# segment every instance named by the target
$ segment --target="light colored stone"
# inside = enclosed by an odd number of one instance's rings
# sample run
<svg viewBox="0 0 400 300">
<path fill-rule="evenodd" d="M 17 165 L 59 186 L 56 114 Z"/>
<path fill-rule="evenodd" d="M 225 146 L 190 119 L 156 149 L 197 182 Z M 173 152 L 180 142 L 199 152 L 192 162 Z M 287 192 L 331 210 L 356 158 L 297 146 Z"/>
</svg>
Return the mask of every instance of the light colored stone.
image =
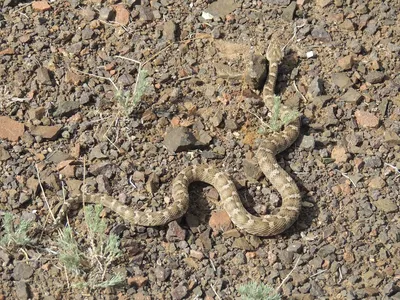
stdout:
<svg viewBox="0 0 400 300">
<path fill-rule="evenodd" d="M 35 1 L 32 3 L 32 7 L 35 11 L 39 11 L 41 12 L 46 11 L 51 9 L 51 7 L 48 3 L 47 1 Z"/>
<path fill-rule="evenodd" d="M 373 114 L 365 111 L 357 110 L 355 113 L 356 120 L 358 125 L 362 127 L 369 128 L 377 128 L 379 125 L 379 118 L 377 117 Z"/>
<path fill-rule="evenodd" d="M 346 162 L 348 158 L 346 149 L 344 147 L 340 146 L 335 146 L 332 151 L 331 158 L 332 156 L 333 160 L 334 158 L 336 163 L 342 163 Z"/>
</svg>

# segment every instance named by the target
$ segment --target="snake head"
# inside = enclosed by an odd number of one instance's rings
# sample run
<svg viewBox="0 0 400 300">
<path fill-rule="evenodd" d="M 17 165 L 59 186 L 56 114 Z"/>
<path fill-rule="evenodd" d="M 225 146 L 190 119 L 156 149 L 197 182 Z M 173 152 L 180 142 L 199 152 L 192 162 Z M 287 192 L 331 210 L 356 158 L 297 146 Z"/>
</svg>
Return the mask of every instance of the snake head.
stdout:
<svg viewBox="0 0 400 300">
<path fill-rule="evenodd" d="M 267 49 L 266 57 L 269 62 L 277 62 L 279 63 L 282 59 L 284 55 L 283 51 L 277 41 L 272 40 L 269 45 Z"/>
</svg>

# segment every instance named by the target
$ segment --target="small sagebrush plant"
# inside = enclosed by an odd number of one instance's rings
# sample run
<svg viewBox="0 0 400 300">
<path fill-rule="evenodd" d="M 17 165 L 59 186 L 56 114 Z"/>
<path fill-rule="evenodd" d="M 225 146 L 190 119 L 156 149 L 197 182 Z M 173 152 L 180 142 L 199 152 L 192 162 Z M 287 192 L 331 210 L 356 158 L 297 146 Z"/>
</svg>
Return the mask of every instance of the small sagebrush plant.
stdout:
<svg viewBox="0 0 400 300">
<path fill-rule="evenodd" d="M 244 300 L 280 300 L 281 296 L 271 287 L 262 283 L 252 282 L 240 286 L 238 290 L 241 295 L 241 299 Z"/>
<path fill-rule="evenodd" d="M 3 223 L 2 227 L 4 231 L 0 239 L 0 246 L 7 248 L 10 248 L 18 246 L 25 246 L 31 243 L 31 240 L 28 235 L 28 231 L 32 222 L 21 218 L 19 224 L 14 225 L 14 216 L 12 213 L 6 212 L 3 217 L 2 223 Z"/>
<path fill-rule="evenodd" d="M 121 107 L 123 111 L 126 115 L 130 115 L 140 101 L 142 97 L 146 91 L 148 87 L 147 75 L 147 71 L 143 69 L 139 69 L 134 90 L 132 95 L 130 91 L 119 90 L 114 94 Z"/>
<path fill-rule="evenodd" d="M 276 95 L 274 97 L 274 103 L 272 111 L 272 115 L 269 123 L 269 127 L 275 132 L 281 130 L 282 126 L 284 126 L 288 124 L 299 116 L 299 112 L 294 110 L 289 111 L 285 114 L 281 114 L 281 108 L 282 102 L 280 97 Z"/>
<path fill-rule="evenodd" d="M 103 208 L 101 204 L 95 206 L 87 206 L 84 208 L 85 212 L 85 220 L 88 230 L 88 239 L 84 239 L 90 244 L 79 244 L 74 237 L 72 229 L 69 227 L 64 228 L 60 235 L 58 242 L 59 252 L 59 258 L 61 262 L 67 270 L 77 275 L 85 275 L 85 281 L 75 285 L 76 287 L 103 288 L 118 285 L 124 282 L 125 276 L 121 274 L 117 274 L 106 279 L 106 275 L 110 272 L 111 263 L 117 259 L 122 254 L 119 248 L 119 238 L 113 234 L 106 235 L 107 223 L 99 216 Z"/>
</svg>

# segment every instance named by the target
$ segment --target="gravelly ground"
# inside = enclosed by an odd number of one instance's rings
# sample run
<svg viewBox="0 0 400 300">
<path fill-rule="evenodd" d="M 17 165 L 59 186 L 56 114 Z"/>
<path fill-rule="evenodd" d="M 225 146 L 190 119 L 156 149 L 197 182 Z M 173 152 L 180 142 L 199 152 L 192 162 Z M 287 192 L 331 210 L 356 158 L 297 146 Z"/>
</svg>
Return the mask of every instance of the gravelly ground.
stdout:
<svg viewBox="0 0 400 300">
<path fill-rule="evenodd" d="M 151 1 L 83 0 L 27 2 L 4 0 L 0 15 L 0 213 L 10 211 L 19 218 L 35 221 L 30 231 L 32 244 L 24 247 L 0 248 L 1 299 L 104 299 L 238 299 L 238 286 L 249 281 L 260 281 L 277 288 L 287 276 L 279 292 L 288 299 L 400 299 L 400 233 L 399 229 L 400 183 L 400 46 L 399 1 L 320 0 L 314 1 L 267 0 L 263 1 Z M 236 182 L 244 202 L 251 210 L 262 214 L 279 205 L 279 196 L 260 175 L 252 156 L 259 140 L 260 119 L 269 115 L 257 93 L 253 93 L 266 67 L 262 57 L 273 33 L 278 33 L 283 43 L 289 42 L 276 89 L 287 103 L 299 109 L 303 116 L 302 134 L 297 143 L 279 156 L 279 163 L 294 177 L 302 192 L 303 207 L 299 220 L 285 234 L 270 238 L 259 238 L 237 231 L 218 207 L 216 191 L 211 187 L 196 183 L 191 189 L 192 206 L 185 218 L 162 228 L 134 228 L 107 209 L 103 214 L 109 221 L 108 230 L 120 236 L 123 255 L 112 264 L 107 276 L 121 272 L 128 278 L 122 287 L 88 290 L 70 288 L 69 284 L 82 281 L 82 277 L 66 274 L 57 257 L 57 232 L 51 230 L 52 222 L 46 202 L 52 207 L 79 193 L 85 177 L 88 192 L 108 193 L 136 209 L 144 205 L 160 209 L 170 201 L 169 187 L 171 179 L 185 166 L 202 162 L 212 163 L 227 171 Z M 125 92 L 134 93 L 139 64 L 131 60 L 139 62 L 148 75 L 146 92 L 129 115 L 118 101 Z M 88 245 L 82 210 L 77 208 L 69 217 L 81 245 Z M 152 199 L 146 189 L 148 180 L 162 183 Z"/>
</svg>

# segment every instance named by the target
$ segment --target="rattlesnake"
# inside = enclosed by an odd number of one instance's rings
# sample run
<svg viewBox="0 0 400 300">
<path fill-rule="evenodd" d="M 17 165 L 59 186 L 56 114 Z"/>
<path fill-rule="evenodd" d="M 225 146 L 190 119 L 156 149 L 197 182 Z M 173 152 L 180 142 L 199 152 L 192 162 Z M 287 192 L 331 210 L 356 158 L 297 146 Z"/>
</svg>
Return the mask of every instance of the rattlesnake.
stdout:
<svg viewBox="0 0 400 300">
<path fill-rule="evenodd" d="M 280 234 L 291 226 L 296 220 L 299 214 L 301 197 L 299 190 L 293 179 L 277 163 L 275 155 L 286 149 L 297 139 L 300 128 L 300 120 L 298 116 L 279 132 L 274 132 L 262 141 L 256 154 L 261 169 L 267 178 L 282 196 L 282 205 L 276 214 L 258 217 L 251 214 L 244 208 L 234 184 L 225 173 L 210 165 L 196 165 L 190 166 L 181 171 L 173 181 L 172 188 L 173 203 L 164 209 L 157 212 L 135 211 L 108 195 L 97 194 L 85 195 L 85 203 L 99 203 L 107 207 L 135 225 L 148 226 L 155 226 L 164 225 L 183 216 L 187 211 L 189 204 L 188 186 L 191 182 L 200 181 L 207 183 L 215 187 L 220 196 L 222 205 L 233 223 L 239 228 L 251 234 L 262 236 L 270 236 Z M 263 98 L 266 106 L 272 110 L 274 99 L 274 91 L 279 64 L 283 57 L 283 52 L 276 42 L 269 45 L 267 52 L 267 58 L 269 62 L 269 71 L 268 80 L 263 91 Z M 281 106 L 281 113 L 286 114 L 290 110 L 285 106 Z M 61 216 L 66 210 L 67 202 L 60 212 Z"/>
</svg>

